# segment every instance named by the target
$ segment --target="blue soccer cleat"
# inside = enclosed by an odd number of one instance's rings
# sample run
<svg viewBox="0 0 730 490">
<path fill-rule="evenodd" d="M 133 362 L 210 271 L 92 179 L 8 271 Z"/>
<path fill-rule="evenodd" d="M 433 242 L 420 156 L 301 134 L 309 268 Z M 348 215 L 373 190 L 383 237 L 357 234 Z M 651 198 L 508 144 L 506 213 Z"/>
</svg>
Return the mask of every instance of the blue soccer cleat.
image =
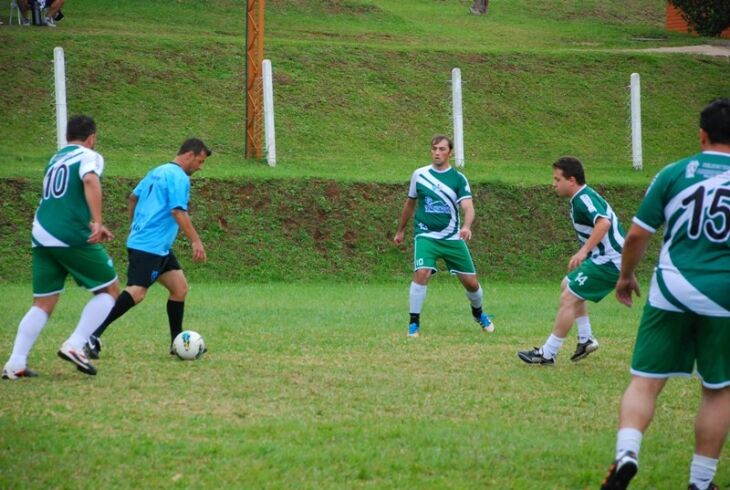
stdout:
<svg viewBox="0 0 730 490">
<path fill-rule="evenodd" d="M 408 329 L 408 337 L 413 338 L 419 337 L 420 335 L 420 325 L 417 323 L 410 323 Z"/>
<path fill-rule="evenodd" d="M 495 327 L 493 323 L 489 317 L 486 313 L 482 312 L 480 316 L 474 316 L 474 321 L 478 323 L 482 329 L 486 332 L 491 333 L 495 331 Z"/>
</svg>

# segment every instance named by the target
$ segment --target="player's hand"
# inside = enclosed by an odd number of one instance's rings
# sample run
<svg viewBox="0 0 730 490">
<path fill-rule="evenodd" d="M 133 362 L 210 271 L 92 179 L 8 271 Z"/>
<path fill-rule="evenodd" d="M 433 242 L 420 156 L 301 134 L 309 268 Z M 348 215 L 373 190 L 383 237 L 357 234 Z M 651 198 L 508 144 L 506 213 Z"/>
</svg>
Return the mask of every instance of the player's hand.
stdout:
<svg viewBox="0 0 730 490">
<path fill-rule="evenodd" d="M 204 247 L 202 241 L 198 241 L 192 242 L 192 246 L 193 252 L 192 257 L 195 262 L 207 262 L 207 255 Z"/>
<path fill-rule="evenodd" d="M 572 256 L 569 262 L 568 267 L 569 271 L 574 269 L 581 265 L 581 263 L 587 258 L 587 253 L 582 251 L 578 251 L 577 253 Z"/>
<path fill-rule="evenodd" d="M 620 277 L 615 287 L 616 297 L 619 302 L 629 307 L 633 305 L 632 296 L 632 292 L 635 292 L 637 297 L 641 297 L 639 285 L 634 274 L 631 277 L 627 279 Z"/>
<path fill-rule="evenodd" d="M 393 242 L 397 245 L 399 245 L 403 243 L 404 239 L 404 231 L 397 231 L 393 239 Z"/>
<path fill-rule="evenodd" d="M 89 225 L 91 233 L 87 241 L 88 243 L 93 244 L 111 240 L 114 236 L 113 233 L 100 223 L 92 222 Z"/>
<path fill-rule="evenodd" d="M 459 230 L 459 235 L 462 239 L 469 242 L 472 236 L 472 233 L 470 229 L 466 227 L 462 227 L 460 231 Z"/>
</svg>

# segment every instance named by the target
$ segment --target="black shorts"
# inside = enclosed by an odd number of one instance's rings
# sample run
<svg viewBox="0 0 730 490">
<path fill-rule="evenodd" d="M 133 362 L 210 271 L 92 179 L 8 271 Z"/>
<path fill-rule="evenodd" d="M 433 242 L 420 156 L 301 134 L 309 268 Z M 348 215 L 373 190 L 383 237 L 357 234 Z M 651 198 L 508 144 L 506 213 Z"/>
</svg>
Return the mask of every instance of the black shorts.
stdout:
<svg viewBox="0 0 730 490">
<path fill-rule="evenodd" d="M 140 286 L 148 289 L 157 279 L 161 275 L 172 270 L 181 270 L 181 267 L 172 250 L 167 256 L 162 256 L 134 249 L 128 248 L 128 261 L 129 259 L 127 286 Z"/>
</svg>

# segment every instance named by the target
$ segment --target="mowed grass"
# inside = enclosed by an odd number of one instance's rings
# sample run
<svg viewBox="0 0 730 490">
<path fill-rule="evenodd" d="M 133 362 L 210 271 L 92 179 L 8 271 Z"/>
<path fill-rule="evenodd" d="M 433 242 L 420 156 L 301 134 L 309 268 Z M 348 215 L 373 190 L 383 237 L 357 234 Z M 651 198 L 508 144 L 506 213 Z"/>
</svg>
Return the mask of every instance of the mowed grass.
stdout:
<svg viewBox="0 0 730 490">
<path fill-rule="evenodd" d="M 724 58 L 635 52 L 639 48 L 699 43 L 707 40 L 664 31 L 665 0 L 531 2 L 527 0 L 493 0 L 488 16 L 476 17 L 468 13 L 469 2 L 430 0 L 275 0 L 266 2 L 265 56 L 273 62 L 278 165 L 273 170 L 261 162 L 244 159 L 244 2 L 229 0 L 194 1 L 190 0 L 74 0 L 65 7 L 66 19 L 54 30 L 4 26 L 0 31 L 0 65 L 7 68 L 0 73 L 0 132 L 3 136 L 0 176 L 36 177 L 56 146 L 51 52 L 56 45 L 66 50 L 69 113 L 92 113 L 99 123 L 99 150 L 107 159 L 107 175 L 140 176 L 152 165 L 171 158 L 181 141 L 192 134 L 204 138 L 215 151 L 205 175 L 225 179 L 323 177 L 351 181 L 404 182 L 415 167 L 427 163 L 430 136 L 451 131 L 450 72 L 459 66 L 464 80 L 465 159 L 470 180 L 541 184 L 541 169 L 565 153 L 584 158 L 597 182 L 646 185 L 663 165 L 697 150 L 697 114 L 711 98 L 727 94 L 728 64 Z M 645 172 L 631 171 L 628 82 L 631 72 L 641 73 Z"/>
<path fill-rule="evenodd" d="M 529 367 L 517 360 L 516 351 L 541 344 L 551 328 L 558 296 L 558 284 L 484 283 L 487 307 L 494 316 L 497 333 L 482 334 L 470 318 L 466 300 L 456 280 L 442 274 L 432 281 L 423 315 L 423 337 L 410 341 L 405 335 L 408 284 L 193 284 L 187 303 L 186 327 L 203 333 L 210 351 L 200 362 L 181 362 L 169 356 L 163 288 L 153 287 L 147 299 L 108 330 L 97 377 L 83 376 L 54 354 L 72 328 L 88 293 L 70 286 L 31 355 L 29 365 L 41 372 L 41 378 L 0 383 L 0 486 L 7 488 L 529 488 L 596 488 L 612 458 L 619 398 L 629 379 L 628 364 L 641 305 L 627 310 L 610 297 L 591 308 L 591 318 L 602 349 L 581 363 L 572 364 L 573 332 L 553 369 Z M 693 444 L 693 415 L 698 403 L 699 382 L 684 379 L 670 381 L 643 447 L 640 472 L 633 488 L 685 488 Z M 29 286 L 4 284 L 3 356 L 9 355 L 17 324 L 29 305 Z M 722 462 L 716 480 L 722 487 L 730 483 L 730 467 Z"/>
</svg>

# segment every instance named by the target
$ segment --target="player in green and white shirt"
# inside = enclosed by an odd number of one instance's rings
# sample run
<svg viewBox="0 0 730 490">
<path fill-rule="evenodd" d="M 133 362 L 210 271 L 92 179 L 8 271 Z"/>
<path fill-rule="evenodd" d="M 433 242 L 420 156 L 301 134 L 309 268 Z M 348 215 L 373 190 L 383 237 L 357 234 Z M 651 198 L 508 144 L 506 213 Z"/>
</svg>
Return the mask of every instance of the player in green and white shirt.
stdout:
<svg viewBox="0 0 730 490">
<path fill-rule="evenodd" d="M 90 290 L 95 296 L 88 302 L 74 331 L 58 351 L 59 357 L 74 364 L 79 371 L 92 375 L 96 374 L 96 368 L 89 363 L 82 349 L 89 336 L 109 313 L 119 292 L 117 276 L 110 258 L 100 242 L 113 237 L 102 221 L 102 195 L 100 179 L 104 164 L 102 156 L 93 150 L 96 143 L 96 125 L 89 116 L 76 116 L 67 123 L 67 139 L 70 143 L 52 157 L 45 171 L 41 199 L 33 221 L 32 235 L 33 305 L 20 322 L 12 354 L 4 368 L 2 376 L 6 380 L 37 376 L 35 372 L 27 368 L 27 357 L 34 343 L 53 311 L 63 289 L 66 278 L 70 274 L 78 284 Z"/>
<path fill-rule="evenodd" d="M 482 309 L 483 294 L 466 241 L 471 239 L 471 226 L 475 216 L 470 187 L 465 176 L 449 165 L 449 160 L 453 147 L 452 139 L 439 134 L 431 140 L 432 163 L 415 171 L 412 176 L 407 198 L 402 211 L 398 228 L 394 238 L 396 244 L 403 244 L 407 223 L 414 214 L 414 275 L 410 290 L 410 315 L 408 337 L 418 337 L 420 333 L 420 315 L 426 295 L 428 281 L 431 275 L 437 271 L 437 259 L 443 259 L 449 271 L 457 276 L 464 287 L 471 306 L 472 316 L 484 331 L 494 332 L 494 325 Z M 464 213 L 463 224 L 460 217 L 460 208 Z"/>
<path fill-rule="evenodd" d="M 606 200 L 593 189 L 586 185 L 582 163 L 575 157 L 562 157 L 553 164 L 553 176 L 554 186 L 558 195 L 570 198 L 572 224 L 582 248 L 570 258 L 568 266 L 569 272 L 561 284 L 560 304 L 552 333 L 541 348 L 518 352 L 518 357 L 526 363 L 534 365 L 554 365 L 555 358 L 574 322 L 578 325 L 578 343 L 570 361 L 577 362 L 598 349 L 598 343 L 593 334 L 588 314 L 586 300 L 599 302 L 614 289 L 621 263 L 621 253 L 624 240 L 624 232 L 616 215 Z"/>
<path fill-rule="evenodd" d="M 658 173 L 645 195 L 626 238 L 620 275 L 615 289 L 618 300 L 630 307 L 633 292 L 640 293 L 634 273 L 653 235 L 663 224 L 664 239 L 638 332 L 631 364 L 632 379 L 622 399 L 616 449 L 616 459 L 610 470 L 603 488 L 619 488 L 611 485 L 617 481 L 628 481 L 638 471 L 638 456 L 643 434 L 652 420 L 657 398 L 670 376 L 690 376 L 695 369 L 702 381 L 702 399 L 695 423 L 695 452 L 690 468 L 689 489 L 720 488 L 711 484 L 730 425 L 730 98 L 713 100 L 702 112 L 700 118 L 700 145 L 703 151 L 666 167 Z"/>
</svg>

